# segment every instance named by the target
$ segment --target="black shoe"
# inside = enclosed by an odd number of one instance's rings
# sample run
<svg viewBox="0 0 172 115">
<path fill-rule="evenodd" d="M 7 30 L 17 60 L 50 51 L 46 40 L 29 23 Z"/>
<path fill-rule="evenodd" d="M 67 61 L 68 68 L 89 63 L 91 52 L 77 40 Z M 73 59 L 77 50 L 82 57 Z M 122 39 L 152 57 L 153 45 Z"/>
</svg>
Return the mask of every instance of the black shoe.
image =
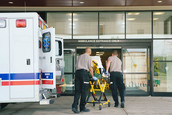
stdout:
<svg viewBox="0 0 172 115">
<path fill-rule="evenodd" d="M 90 110 L 85 108 L 85 109 L 79 111 L 82 112 L 90 112 Z"/>
<path fill-rule="evenodd" d="M 80 113 L 76 108 L 72 108 L 72 111 L 75 113 Z"/>
<path fill-rule="evenodd" d="M 119 104 L 115 104 L 114 107 L 118 108 Z"/>
<path fill-rule="evenodd" d="M 124 108 L 124 102 L 121 102 L 121 108 Z"/>
</svg>

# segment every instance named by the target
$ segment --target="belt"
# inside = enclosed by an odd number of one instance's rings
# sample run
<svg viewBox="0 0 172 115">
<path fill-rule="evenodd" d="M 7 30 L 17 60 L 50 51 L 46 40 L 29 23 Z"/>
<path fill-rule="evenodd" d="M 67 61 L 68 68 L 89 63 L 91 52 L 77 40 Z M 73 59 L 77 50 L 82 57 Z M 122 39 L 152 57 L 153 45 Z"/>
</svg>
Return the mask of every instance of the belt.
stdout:
<svg viewBox="0 0 172 115">
<path fill-rule="evenodd" d="M 88 70 L 84 69 L 80 69 L 76 71 L 83 71 L 88 72 Z"/>
<path fill-rule="evenodd" d="M 116 71 L 112 71 L 109 73 L 121 73 L 123 72 Z"/>
</svg>

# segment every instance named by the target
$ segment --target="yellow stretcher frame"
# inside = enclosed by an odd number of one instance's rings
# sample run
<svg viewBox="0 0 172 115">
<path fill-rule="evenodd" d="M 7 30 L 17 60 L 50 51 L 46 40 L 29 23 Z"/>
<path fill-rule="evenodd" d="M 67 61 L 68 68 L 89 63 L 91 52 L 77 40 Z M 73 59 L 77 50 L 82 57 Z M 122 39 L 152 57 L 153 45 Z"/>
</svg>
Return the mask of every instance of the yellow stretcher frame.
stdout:
<svg viewBox="0 0 172 115">
<path fill-rule="evenodd" d="M 109 108 L 110 106 L 110 100 L 108 100 L 105 94 L 105 92 L 107 85 L 107 81 L 102 78 L 103 79 L 98 80 L 100 79 L 98 79 L 96 84 L 96 81 L 92 80 L 89 81 L 90 89 L 89 94 L 87 98 L 87 104 L 93 103 L 93 106 L 95 106 L 95 104 L 99 104 L 99 110 L 101 110 L 103 105 L 106 105 L 107 104 Z M 96 92 L 101 92 L 101 94 L 98 100 L 96 93 Z M 93 96 L 93 100 L 91 101 L 89 101 L 91 94 Z M 102 96 L 104 98 L 102 101 Z M 100 82 L 101 80 L 102 82 L 103 83 Z"/>
</svg>

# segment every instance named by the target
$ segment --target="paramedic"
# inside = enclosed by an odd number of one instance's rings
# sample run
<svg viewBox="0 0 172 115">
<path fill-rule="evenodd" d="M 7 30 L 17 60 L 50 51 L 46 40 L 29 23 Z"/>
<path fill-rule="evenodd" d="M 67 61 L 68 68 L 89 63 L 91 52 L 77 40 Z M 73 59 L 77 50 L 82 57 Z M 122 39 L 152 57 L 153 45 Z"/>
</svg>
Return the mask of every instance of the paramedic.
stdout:
<svg viewBox="0 0 172 115">
<path fill-rule="evenodd" d="M 91 54 L 91 48 L 86 48 L 85 51 L 85 53 L 79 56 L 77 62 L 76 66 L 75 83 L 75 90 L 74 101 L 72 105 L 72 110 L 74 113 L 87 112 L 91 111 L 85 107 L 86 103 L 86 99 L 89 87 L 89 76 L 88 72 L 90 72 L 91 75 L 94 80 L 97 80 L 97 78 L 93 76 L 92 61 L 90 56 Z M 78 102 L 81 95 L 80 104 L 80 112 L 78 110 Z"/>
<path fill-rule="evenodd" d="M 125 86 L 123 82 L 123 77 L 121 69 L 122 62 L 121 61 L 117 56 L 118 56 L 118 54 L 117 50 L 115 50 L 112 52 L 112 56 L 109 57 L 106 65 L 106 75 L 108 75 L 108 71 L 110 67 L 110 87 L 112 92 L 112 96 L 115 103 L 114 107 L 118 107 L 119 103 L 118 99 L 118 95 L 117 88 L 118 90 L 120 95 L 121 101 L 121 108 L 124 108 L 124 94 Z"/>
</svg>

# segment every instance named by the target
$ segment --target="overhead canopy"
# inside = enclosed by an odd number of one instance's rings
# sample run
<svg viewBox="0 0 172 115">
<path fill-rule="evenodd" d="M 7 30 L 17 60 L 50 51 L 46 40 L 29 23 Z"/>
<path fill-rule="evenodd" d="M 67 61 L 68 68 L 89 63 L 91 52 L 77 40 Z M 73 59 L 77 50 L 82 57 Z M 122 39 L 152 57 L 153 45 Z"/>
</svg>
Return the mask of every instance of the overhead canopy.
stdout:
<svg viewBox="0 0 172 115">
<path fill-rule="evenodd" d="M 26 6 L 31 7 L 35 6 L 40 7 L 92 7 L 109 6 L 117 6 L 115 7 L 124 6 L 168 6 L 172 5 L 172 1 L 170 0 L 0 0 L 0 6 L 13 6 L 11 7 L 18 6 Z"/>
</svg>

